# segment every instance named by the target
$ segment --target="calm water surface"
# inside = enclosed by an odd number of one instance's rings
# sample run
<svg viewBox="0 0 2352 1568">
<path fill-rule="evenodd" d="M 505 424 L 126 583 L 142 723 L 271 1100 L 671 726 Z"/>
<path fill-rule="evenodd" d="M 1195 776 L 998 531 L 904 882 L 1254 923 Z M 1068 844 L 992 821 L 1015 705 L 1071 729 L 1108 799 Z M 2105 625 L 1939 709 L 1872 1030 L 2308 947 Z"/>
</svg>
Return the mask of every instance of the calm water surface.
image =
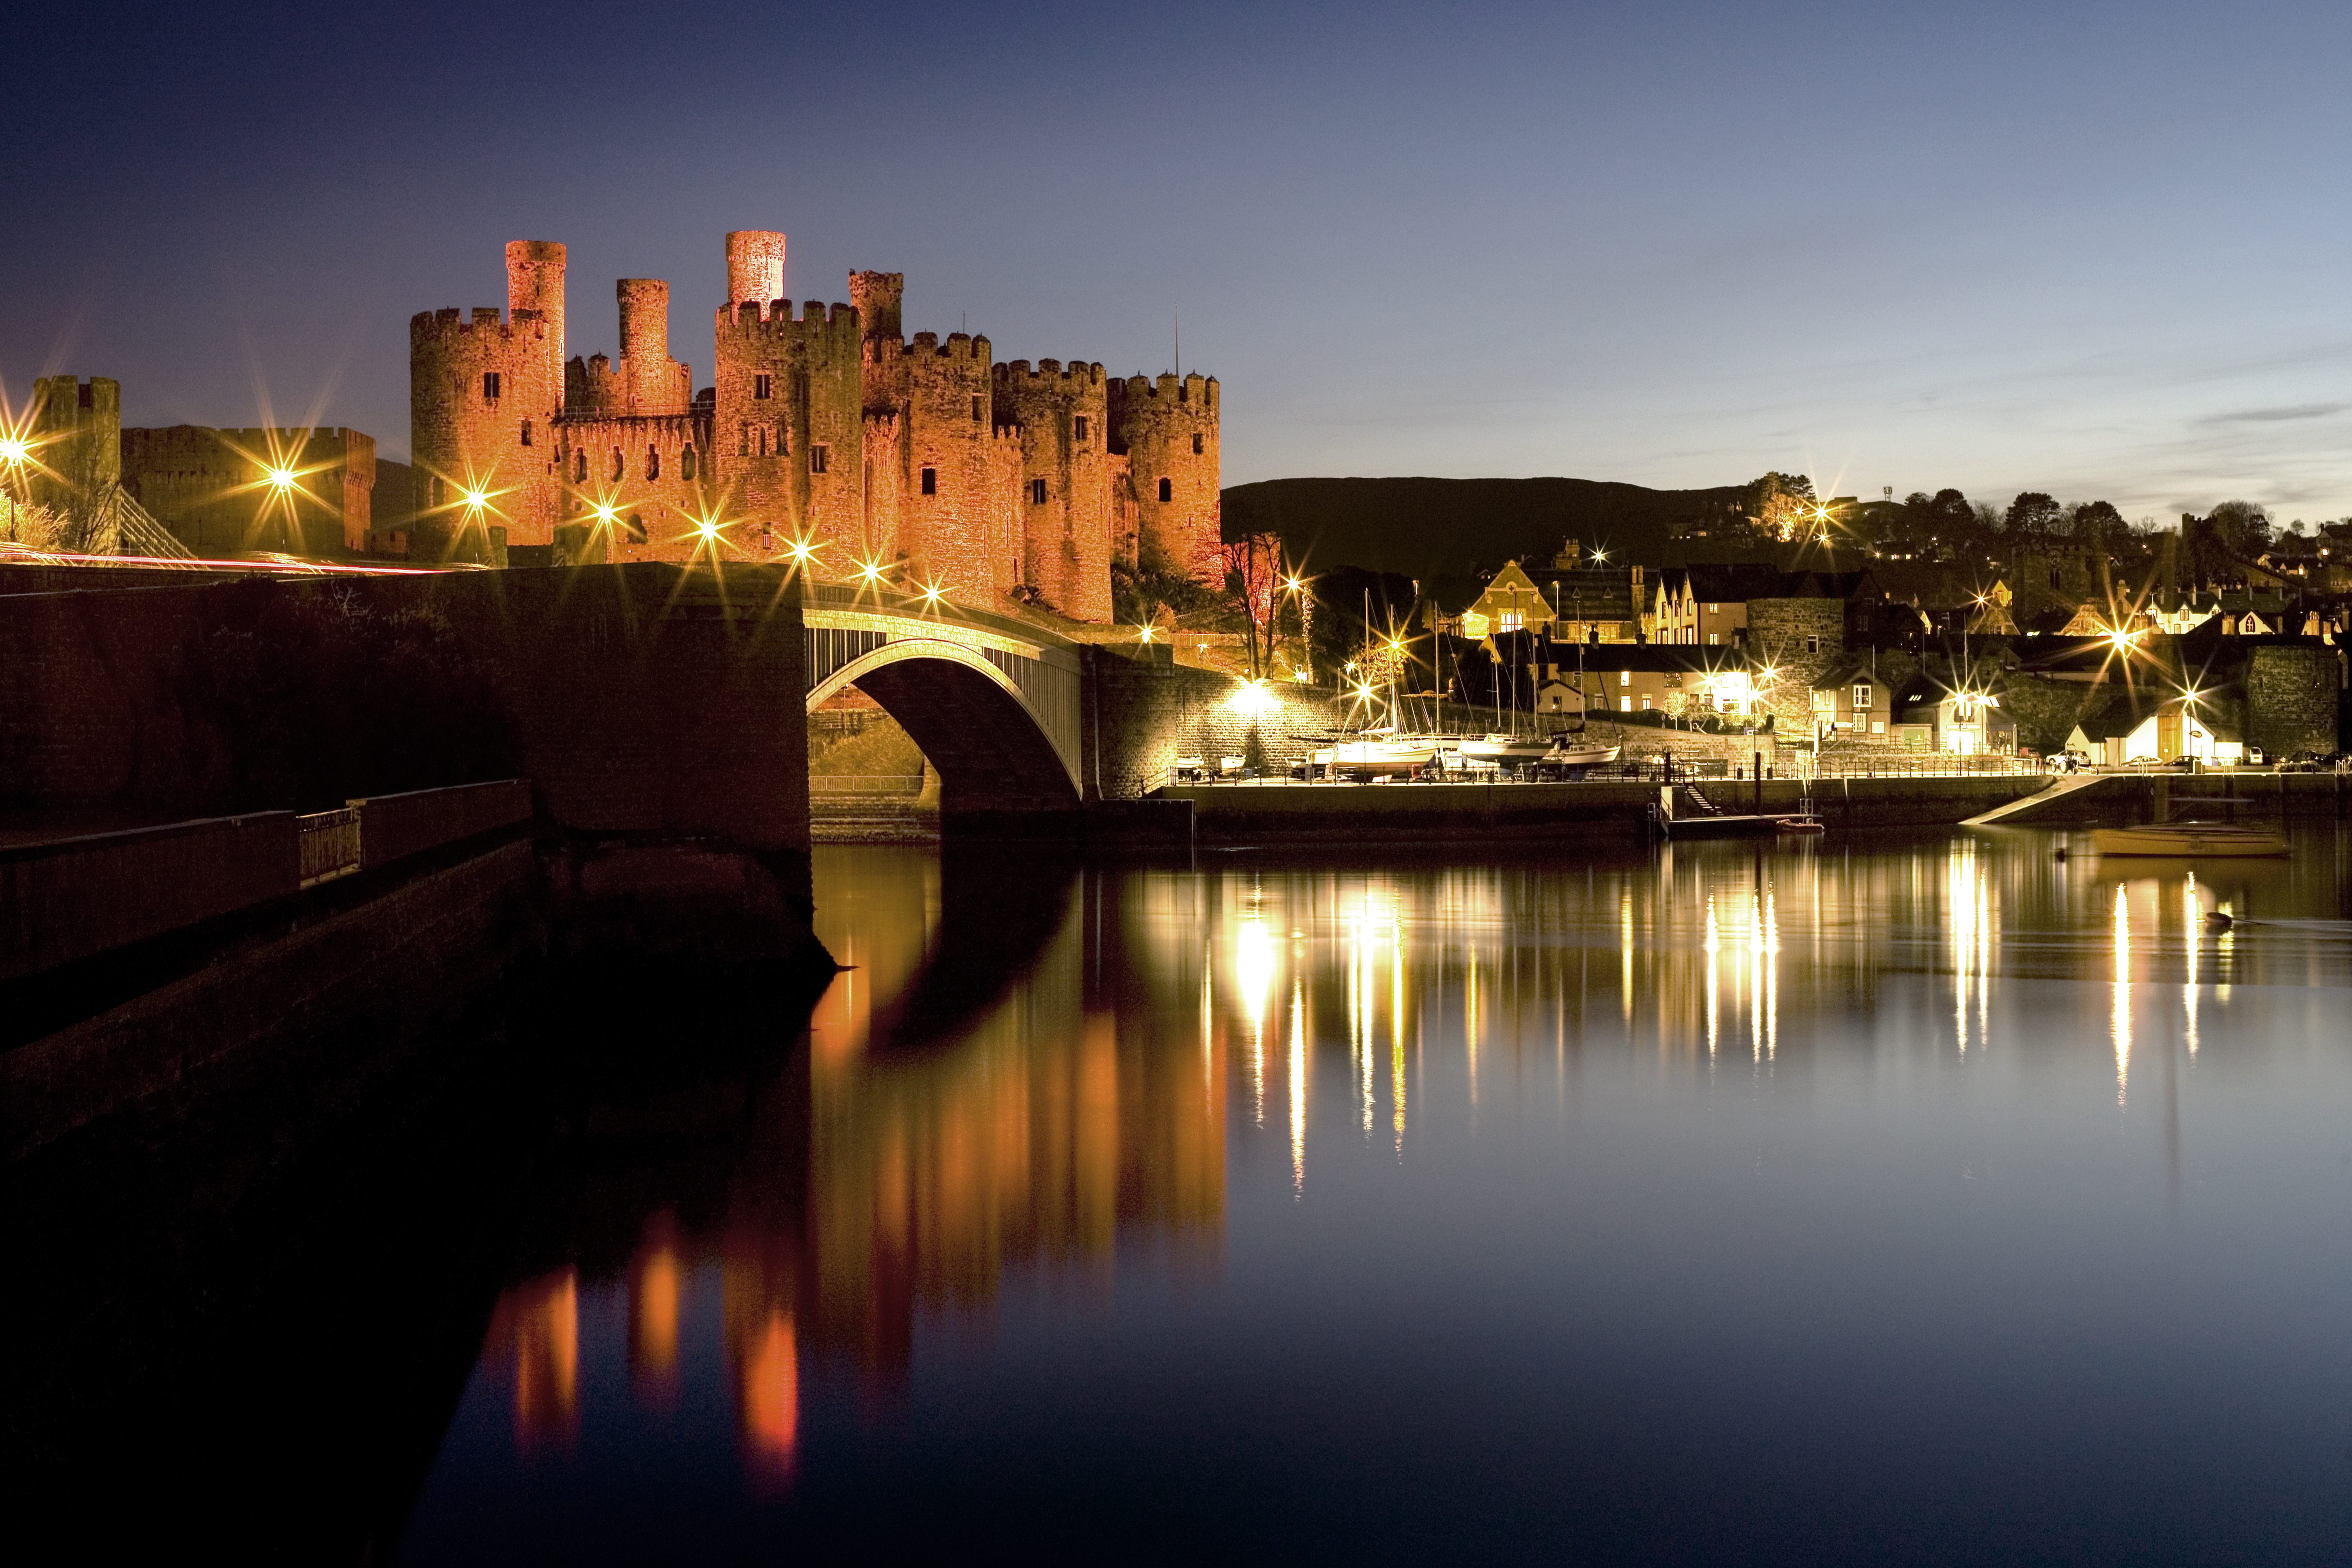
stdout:
<svg viewBox="0 0 2352 1568">
<path fill-rule="evenodd" d="M 691 1180 L 622 1171 L 583 1200 L 622 1246 L 550 1250 L 509 1285 L 402 1542 L 412 1563 L 781 1559 L 1029 1544 L 1041 1555 L 1748 1562 L 2342 1562 L 2352 1529 L 2352 837 L 2305 832 L 2292 863 L 2059 862 L 2046 833 L 1531 856 L 1515 863 L 1204 856 L 1197 869 L 1032 873 L 1007 897 L 1003 867 L 881 847 L 819 852 L 820 932 L 848 970 L 731 1117 L 723 1170 Z M 2216 907 L 2261 923 L 2205 931 Z"/>
</svg>

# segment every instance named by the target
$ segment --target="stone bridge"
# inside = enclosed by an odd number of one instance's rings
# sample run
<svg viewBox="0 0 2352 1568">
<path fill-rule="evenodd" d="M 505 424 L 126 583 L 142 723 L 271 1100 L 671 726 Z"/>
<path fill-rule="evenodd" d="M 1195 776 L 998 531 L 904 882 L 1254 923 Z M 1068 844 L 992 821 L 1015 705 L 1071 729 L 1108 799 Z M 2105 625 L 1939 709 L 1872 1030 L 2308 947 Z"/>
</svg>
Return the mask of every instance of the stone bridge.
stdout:
<svg viewBox="0 0 2352 1568">
<path fill-rule="evenodd" d="M 310 809 L 385 790 L 513 774 L 533 779 L 541 823 L 578 837 L 715 841 L 760 854 L 803 855 L 808 847 L 806 710 L 854 682 L 901 722 L 940 771 L 946 833 L 1012 830 L 1068 840 L 1108 804 L 1143 795 L 1179 753 L 1249 752 L 1279 763 L 1297 733 L 1330 721 L 1320 697 L 1285 691 L 1255 716 L 1235 712 L 1230 679 L 1074 643 L 1023 620 L 887 591 L 812 584 L 779 568 L 733 566 L 719 573 L 647 563 L 613 567 L 235 580 L 68 568 L 0 567 L 0 813 L 109 825 L 268 807 Z"/>
<path fill-rule="evenodd" d="M 1026 623 L 934 600 L 819 584 L 801 591 L 805 708 L 809 710 L 853 683 L 898 720 L 942 776 L 943 810 L 1065 811 L 1101 794 L 1087 774 L 1089 650 Z"/>
</svg>

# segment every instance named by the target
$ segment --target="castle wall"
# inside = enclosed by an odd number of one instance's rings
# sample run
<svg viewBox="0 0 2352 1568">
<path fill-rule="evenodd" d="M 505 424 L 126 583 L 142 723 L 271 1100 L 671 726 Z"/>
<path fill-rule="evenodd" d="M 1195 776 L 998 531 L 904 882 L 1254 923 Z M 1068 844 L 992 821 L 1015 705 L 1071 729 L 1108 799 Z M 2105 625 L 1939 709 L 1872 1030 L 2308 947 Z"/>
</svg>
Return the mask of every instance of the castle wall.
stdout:
<svg viewBox="0 0 2352 1568">
<path fill-rule="evenodd" d="M 728 488 L 729 515 L 745 520 L 741 538 L 768 533 L 781 549 L 803 539 L 823 547 L 822 563 L 828 575 L 842 576 L 875 548 L 865 536 L 863 356 L 857 314 L 849 305 L 810 300 L 795 320 L 789 300 L 742 302 L 719 310 L 716 318 L 714 468 Z"/>
<path fill-rule="evenodd" d="M 566 475 L 570 510 L 559 538 L 566 559 L 592 561 L 683 560 L 704 545 L 695 527 L 701 518 L 718 513 L 719 484 L 711 466 L 712 428 L 709 418 L 683 413 L 665 416 L 567 415 L 559 426 L 559 464 Z M 741 543 L 746 531 L 740 524 L 727 531 L 728 539 Z"/>
<path fill-rule="evenodd" d="M 120 441 L 123 489 L 200 556 L 261 548 L 319 555 L 367 552 L 377 467 L 373 437 L 354 430 L 179 427 L 124 429 Z M 281 495 L 267 483 L 267 468 L 281 462 L 299 475 L 297 486 Z"/>
<path fill-rule="evenodd" d="M 69 374 L 37 379 L 34 390 L 29 435 L 37 445 L 38 469 L 30 469 L 25 497 L 31 504 L 78 516 L 121 479 L 120 384 L 116 380 L 94 377 L 86 382 Z"/>
<path fill-rule="evenodd" d="M 1045 360 L 1034 371 L 1024 360 L 995 367 L 992 379 L 997 422 L 1019 429 L 1023 462 L 1016 494 L 1023 551 L 1022 579 L 1053 607 L 1075 619 L 1105 623 L 1110 619 L 1111 494 L 1108 461 L 1107 392 L 1100 364 L 1074 363 L 1066 370 L 1055 361 Z"/>
<path fill-rule="evenodd" d="M 1109 384 L 1108 403 L 1112 448 L 1129 458 L 1139 562 L 1147 568 L 1185 574 L 1213 585 L 1222 585 L 1219 423 L 1220 390 L 1215 379 L 1194 375 L 1162 374 L 1155 381 L 1139 375 Z"/>
</svg>

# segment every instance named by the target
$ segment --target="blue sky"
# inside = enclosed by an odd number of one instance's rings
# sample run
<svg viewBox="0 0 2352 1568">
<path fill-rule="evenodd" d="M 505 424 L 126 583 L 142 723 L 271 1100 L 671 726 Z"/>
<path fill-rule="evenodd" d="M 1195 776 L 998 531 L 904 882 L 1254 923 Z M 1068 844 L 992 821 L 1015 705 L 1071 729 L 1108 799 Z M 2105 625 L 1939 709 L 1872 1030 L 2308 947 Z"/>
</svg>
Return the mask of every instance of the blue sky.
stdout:
<svg viewBox="0 0 2352 1568">
<path fill-rule="evenodd" d="M 1097 358 L 1116 373 L 1167 369 L 1180 309 L 1185 363 L 1223 381 L 1227 483 L 1301 474 L 1569 475 L 1675 487 L 1739 482 L 1768 468 L 1807 470 L 1844 494 L 1958 486 L 1983 500 L 2033 488 L 2159 518 L 2240 495 L 2303 519 L 2352 515 L 2351 5 L 2289 5 L 1118 6 L 726 7 L 665 5 L 220 8 L 204 15 L 93 5 L 10 19 L 13 91 L 0 103 L 7 243 L 0 247 L 0 379 L 13 399 L 51 370 L 119 377 L 131 423 L 298 421 L 352 424 L 406 453 L 406 320 L 417 310 L 502 302 L 505 239 L 568 243 L 572 353 L 614 348 L 613 278 L 670 279 L 673 350 L 706 382 L 725 229 L 778 226 L 791 235 L 790 293 L 838 300 L 852 266 L 906 271 L 908 330 L 985 331 L 1001 358 Z"/>
</svg>

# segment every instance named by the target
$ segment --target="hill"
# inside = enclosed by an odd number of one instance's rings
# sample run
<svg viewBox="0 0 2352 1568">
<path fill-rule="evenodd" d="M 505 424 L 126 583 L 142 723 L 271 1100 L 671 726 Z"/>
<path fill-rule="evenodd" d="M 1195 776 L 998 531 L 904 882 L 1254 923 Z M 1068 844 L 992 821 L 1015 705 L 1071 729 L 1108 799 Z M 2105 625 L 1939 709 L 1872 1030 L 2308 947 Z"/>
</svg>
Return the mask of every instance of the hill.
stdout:
<svg viewBox="0 0 2352 1568">
<path fill-rule="evenodd" d="M 1223 492 L 1223 526 L 1229 541 L 1257 531 L 1278 534 L 1294 558 L 1318 567 L 1345 564 L 1427 580 L 1498 565 L 1507 558 L 1549 562 L 1569 536 L 1654 563 L 1675 563 L 1680 549 L 1670 542 L 1674 523 L 1738 511 L 1746 498 L 1746 485 L 1666 491 L 1631 484 L 1560 478 L 1455 479 L 1425 478 L 1343 479 L 1302 478 L 1265 481 L 1229 488 Z"/>
</svg>

